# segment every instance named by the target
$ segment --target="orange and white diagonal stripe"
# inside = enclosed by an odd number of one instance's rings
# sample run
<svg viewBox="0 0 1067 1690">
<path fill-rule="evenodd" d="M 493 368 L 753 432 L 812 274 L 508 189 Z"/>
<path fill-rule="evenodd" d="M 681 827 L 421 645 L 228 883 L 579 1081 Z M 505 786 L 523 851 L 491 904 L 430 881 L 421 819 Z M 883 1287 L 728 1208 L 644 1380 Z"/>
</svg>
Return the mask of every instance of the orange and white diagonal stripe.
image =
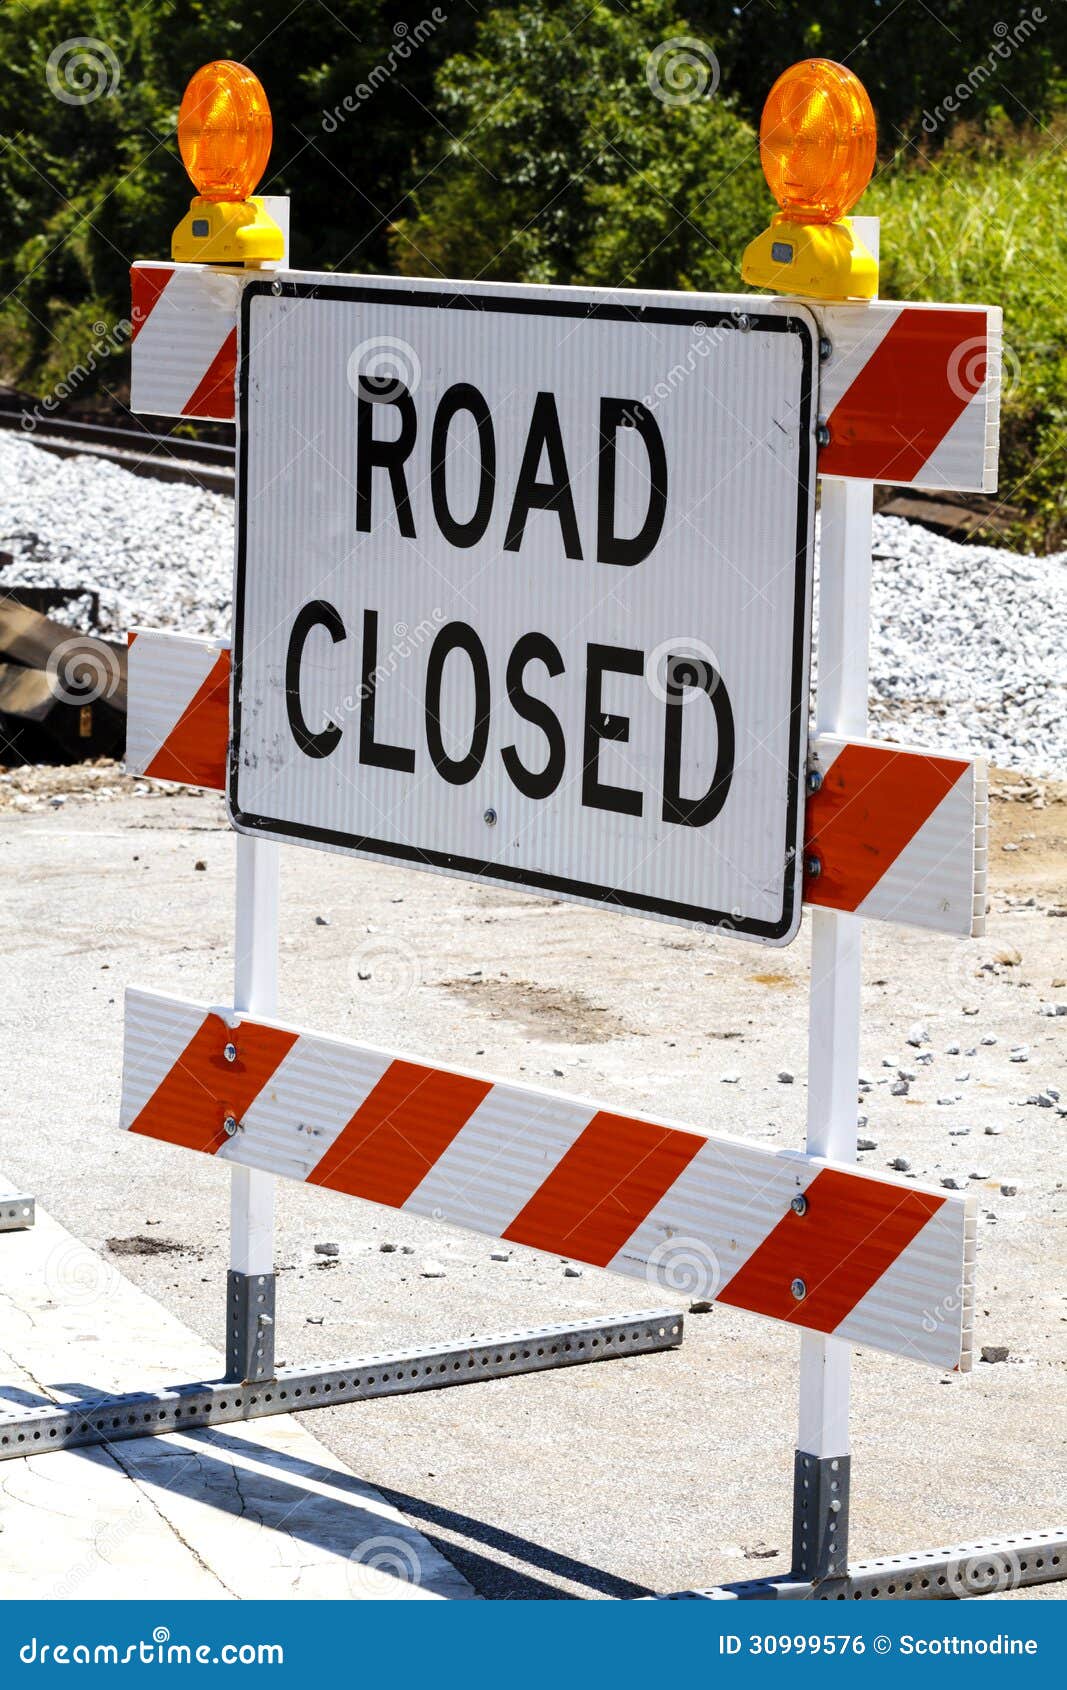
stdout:
<svg viewBox="0 0 1067 1690">
<path fill-rule="evenodd" d="M 889 743 L 818 736 L 809 748 L 809 766 L 822 776 L 821 787 L 807 799 L 805 818 L 805 902 L 876 919 L 963 936 L 980 937 L 985 930 L 988 830 L 987 778 L 984 762 L 907 749 Z"/>
<path fill-rule="evenodd" d="M 127 738 L 125 762 L 128 773 L 221 791 L 225 786 L 230 710 L 230 651 L 222 642 L 164 632 L 137 630 L 129 633 Z"/>
<path fill-rule="evenodd" d="M 708 1137 L 663 1121 L 624 1115 L 566 1095 L 502 1082 L 136 990 L 127 994 L 121 1125 L 132 1132 L 628 1275 L 671 1289 L 699 1261 L 704 1295 L 753 1313 L 946 1368 L 969 1367 L 974 1200 L 721 1136 Z M 240 1126 L 228 1137 L 227 1117 Z"/>
<path fill-rule="evenodd" d="M 237 347 L 237 319 L 244 276 L 240 270 L 188 264 L 140 262 L 131 267 L 132 323 L 131 374 L 131 408 L 138 413 L 232 421 L 234 417 Z"/>
</svg>

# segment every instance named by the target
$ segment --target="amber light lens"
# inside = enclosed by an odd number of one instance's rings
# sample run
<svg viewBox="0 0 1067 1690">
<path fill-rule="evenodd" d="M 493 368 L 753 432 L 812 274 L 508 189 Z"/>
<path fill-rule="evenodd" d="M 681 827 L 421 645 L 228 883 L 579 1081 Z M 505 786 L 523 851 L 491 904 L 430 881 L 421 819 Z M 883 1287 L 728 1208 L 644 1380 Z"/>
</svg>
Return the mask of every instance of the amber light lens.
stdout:
<svg viewBox="0 0 1067 1690">
<path fill-rule="evenodd" d="M 266 94 L 258 78 L 247 67 L 232 61 L 215 61 L 200 68 L 190 80 L 182 100 L 178 120 L 178 138 L 182 159 L 199 196 L 212 201 L 245 201 L 252 195 L 266 168 L 272 141 L 272 120 Z"/>
<path fill-rule="evenodd" d="M 838 221 L 855 205 L 869 182 L 876 156 L 876 123 L 868 94 L 859 79 L 845 67 L 823 58 L 797 63 L 781 75 L 772 88 L 763 111 L 760 129 L 761 161 L 766 178 L 779 207 L 798 223 L 830 223 Z"/>
</svg>

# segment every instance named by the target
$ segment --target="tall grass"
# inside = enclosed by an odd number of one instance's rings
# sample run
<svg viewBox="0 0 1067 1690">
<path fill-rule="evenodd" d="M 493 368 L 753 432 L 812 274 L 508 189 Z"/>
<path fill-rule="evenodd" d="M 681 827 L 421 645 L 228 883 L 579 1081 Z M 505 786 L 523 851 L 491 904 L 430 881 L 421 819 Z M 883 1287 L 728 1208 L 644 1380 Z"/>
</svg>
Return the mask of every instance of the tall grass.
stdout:
<svg viewBox="0 0 1067 1690">
<path fill-rule="evenodd" d="M 990 303 L 1004 310 L 1004 381 L 999 502 L 1027 512 L 1022 527 L 1004 511 L 995 512 L 991 526 L 1004 537 L 1049 549 L 1067 546 L 1067 114 L 1047 130 L 985 135 L 960 130 L 936 155 L 895 159 L 880 170 L 859 209 L 881 216 L 881 292 L 887 297 Z"/>
</svg>

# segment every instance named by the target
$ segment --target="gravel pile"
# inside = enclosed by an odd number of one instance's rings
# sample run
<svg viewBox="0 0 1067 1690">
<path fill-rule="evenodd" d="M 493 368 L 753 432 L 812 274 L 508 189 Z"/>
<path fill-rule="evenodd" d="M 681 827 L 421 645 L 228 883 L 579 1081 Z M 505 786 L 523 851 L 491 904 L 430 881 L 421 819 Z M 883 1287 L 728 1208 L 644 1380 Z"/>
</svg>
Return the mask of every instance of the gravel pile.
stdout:
<svg viewBox="0 0 1067 1690">
<path fill-rule="evenodd" d="M 0 585 L 85 586 L 99 591 L 100 612 L 98 626 L 90 628 L 88 603 L 80 623 L 84 630 L 120 637 L 131 627 L 168 628 L 192 634 L 213 635 L 229 632 L 233 561 L 233 502 L 228 496 L 134 475 L 123 468 L 91 457 L 59 458 L 18 436 L 0 433 L 0 551 L 13 553 L 14 564 L 0 571 Z"/>
<path fill-rule="evenodd" d="M 1040 776 L 1067 777 L 1067 554 L 1041 558 L 948 541 L 901 519 L 877 517 L 874 526 L 874 570 L 871 651 L 871 732 L 933 749 L 986 755 L 995 765 Z M 0 435 L 0 550 L 14 554 L 14 564 L 0 572 L 0 584 L 88 586 L 100 592 L 99 632 L 116 635 L 135 625 L 210 635 L 228 633 L 232 584 L 232 501 L 225 496 L 133 476 L 126 470 L 88 458 L 59 459 L 18 436 Z"/>
<path fill-rule="evenodd" d="M 950 541 L 899 518 L 877 517 L 874 522 L 871 663 L 871 732 L 931 748 L 984 755 L 996 766 L 1044 776 L 1067 777 L 1067 552 L 1044 558 Z"/>
</svg>

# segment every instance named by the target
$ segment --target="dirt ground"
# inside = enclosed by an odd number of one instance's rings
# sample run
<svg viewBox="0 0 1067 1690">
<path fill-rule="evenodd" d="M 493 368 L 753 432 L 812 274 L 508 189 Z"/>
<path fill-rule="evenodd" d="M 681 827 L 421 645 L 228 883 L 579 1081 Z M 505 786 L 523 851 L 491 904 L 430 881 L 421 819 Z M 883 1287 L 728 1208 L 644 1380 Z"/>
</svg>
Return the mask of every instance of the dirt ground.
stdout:
<svg viewBox="0 0 1067 1690">
<path fill-rule="evenodd" d="M 1067 1318 L 1063 1216 L 1067 1094 L 1067 1020 L 1041 1011 L 1067 999 L 1067 785 L 995 773 L 992 782 L 991 907 L 987 939 L 962 943 L 870 923 L 866 929 L 860 1132 L 875 1144 L 860 1160 L 879 1170 L 901 1155 L 926 1183 L 952 1175 L 980 1191 L 978 1346 L 1006 1346 L 1010 1358 L 956 1377 L 863 1351 L 854 1360 L 852 1549 L 856 1558 L 1054 1525 L 1067 1500 Z M 439 877 L 293 849 L 284 851 L 280 1016 L 295 1023 L 746 1136 L 769 1146 L 803 1143 L 808 923 L 793 946 L 776 951 Z M 0 773 L 0 881 L 5 1063 L 0 1172 L 206 1337 L 222 1339 L 229 1176 L 210 1160 L 117 1133 L 124 987 L 133 983 L 212 1003 L 228 1001 L 232 966 L 233 845 L 219 797 L 129 781 L 116 766 Z M 623 1596 L 786 1570 L 797 1350 L 794 1334 L 720 1307 L 690 1316 L 680 1352 L 315 1413 L 308 1422 L 324 1441 L 396 1501 L 487 1596 Z M 490 1242 L 314 1189 L 278 1184 L 279 1358 L 295 1363 L 672 1303 L 639 1284 L 517 1248 L 495 1263 Z M 94 1286 L 66 1286 L 58 1263 L 56 1293 L 84 1298 L 86 1340 L 71 1372 L 91 1387 Z M 905 1040 L 916 1019 L 929 1027 L 928 1063 Z M 907 1096 L 890 1095 L 897 1066 L 917 1072 Z M 339 1244 L 337 1259 L 314 1255 L 323 1240 Z"/>
</svg>

